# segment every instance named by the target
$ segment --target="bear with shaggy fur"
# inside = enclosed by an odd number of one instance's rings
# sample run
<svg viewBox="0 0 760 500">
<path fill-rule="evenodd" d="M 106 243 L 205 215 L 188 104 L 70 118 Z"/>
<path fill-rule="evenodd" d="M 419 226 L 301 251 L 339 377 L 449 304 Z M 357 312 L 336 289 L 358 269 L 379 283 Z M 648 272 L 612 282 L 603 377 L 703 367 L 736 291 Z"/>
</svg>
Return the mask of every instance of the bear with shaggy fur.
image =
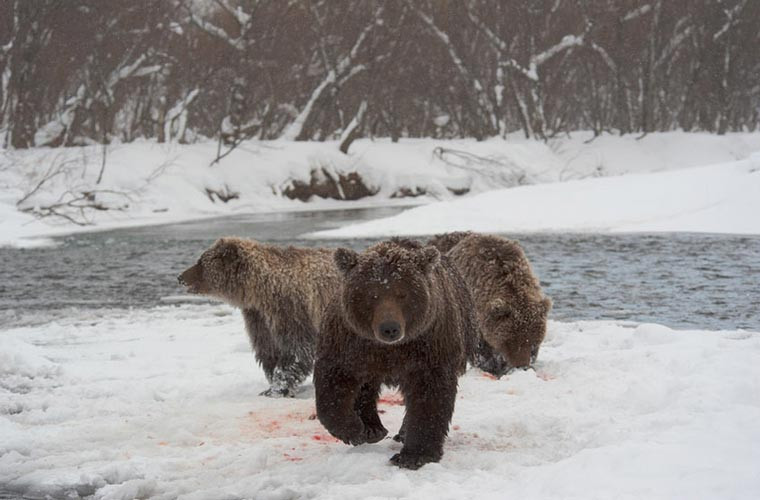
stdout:
<svg viewBox="0 0 760 500">
<path fill-rule="evenodd" d="M 299 386 L 312 371 L 317 333 L 324 309 L 341 281 L 333 259 L 334 250 L 319 248 L 279 247 L 239 238 L 227 237 L 218 240 L 202 254 L 197 263 L 182 273 L 178 279 L 192 293 L 216 297 L 242 310 L 245 324 L 256 358 L 260 363 L 271 387 L 261 394 L 276 397 L 294 397 Z"/>
<path fill-rule="evenodd" d="M 547 318 L 552 302 L 543 294 L 538 280 L 521 246 L 516 242 L 501 237 L 467 232 L 455 232 L 436 236 L 429 243 L 445 253 L 457 267 L 469 287 L 475 304 L 480 331 L 484 339 L 500 356 L 482 356 L 474 364 L 496 375 L 502 375 L 512 367 L 526 368 L 534 362 L 546 332 Z"/>
<path fill-rule="evenodd" d="M 405 400 L 406 412 L 397 440 L 404 442 L 403 449 L 390 460 L 399 467 L 415 469 L 429 462 L 440 461 L 454 408 L 458 376 L 463 373 L 476 336 L 472 301 L 468 290 L 454 266 L 433 247 L 408 240 L 394 239 L 372 246 L 360 254 L 342 247 L 335 252 L 335 261 L 343 276 L 342 289 L 329 304 L 321 325 L 314 374 L 318 419 L 332 435 L 348 444 L 356 445 L 380 441 L 387 433 L 378 416 L 377 401 L 382 384 L 399 386 Z"/>
</svg>

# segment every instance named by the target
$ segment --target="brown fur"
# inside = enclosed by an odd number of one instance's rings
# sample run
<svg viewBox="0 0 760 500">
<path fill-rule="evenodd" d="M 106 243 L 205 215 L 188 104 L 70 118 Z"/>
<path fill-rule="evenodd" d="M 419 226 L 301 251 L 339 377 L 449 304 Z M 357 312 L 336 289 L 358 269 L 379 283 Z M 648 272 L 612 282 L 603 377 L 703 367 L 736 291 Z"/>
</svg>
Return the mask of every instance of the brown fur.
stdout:
<svg viewBox="0 0 760 500">
<path fill-rule="evenodd" d="M 227 237 L 220 239 L 201 255 L 198 262 L 180 275 L 179 280 L 188 287 L 189 292 L 217 297 L 242 310 L 247 330 L 257 359 L 261 364 L 272 387 L 263 394 L 293 396 L 297 387 L 312 370 L 317 331 L 326 305 L 339 285 L 339 276 L 333 260 L 334 250 L 319 248 L 278 247 L 240 238 Z"/>
<path fill-rule="evenodd" d="M 429 243 L 446 252 L 462 274 L 472 294 L 481 331 L 486 341 L 515 367 L 528 367 L 535 359 L 546 332 L 547 317 L 551 307 L 551 300 L 542 293 L 539 281 L 522 249 L 518 243 L 500 237 L 467 232 L 458 232 L 435 236 Z"/>
<path fill-rule="evenodd" d="M 463 373 L 476 336 L 472 301 L 466 286 L 454 266 L 435 249 L 409 240 L 396 239 L 377 244 L 360 254 L 341 248 L 335 254 L 336 263 L 344 275 L 342 291 L 329 305 L 323 320 L 318 341 L 314 377 L 318 418 L 331 434 L 347 443 L 355 445 L 380 441 L 387 433 L 378 416 L 376 404 L 381 384 L 398 385 L 405 397 L 406 413 L 398 439 L 405 441 L 402 450 L 390 460 L 400 467 L 416 469 L 428 462 L 440 460 L 454 407 L 458 376 Z"/>
</svg>

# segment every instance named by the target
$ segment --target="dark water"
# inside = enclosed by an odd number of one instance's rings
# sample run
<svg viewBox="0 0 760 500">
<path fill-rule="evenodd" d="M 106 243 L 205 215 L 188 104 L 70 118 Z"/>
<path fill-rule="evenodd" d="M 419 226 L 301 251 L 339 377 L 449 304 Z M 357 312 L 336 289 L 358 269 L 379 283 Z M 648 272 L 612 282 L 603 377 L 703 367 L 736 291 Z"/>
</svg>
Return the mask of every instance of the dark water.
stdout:
<svg viewBox="0 0 760 500">
<path fill-rule="evenodd" d="M 760 237 L 689 234 L 646 235 L 579 234 L 544 234 L 506 235 L 522 243 L 545 289 L 555 302 L 552 317 L 559 320 L 608 319 L 655 322 L 678 328 L 739 329 L 760 330 Z M 0 322 L 5 326 L 43 322 L 86 308 L 144 308 L 184 299 L 183 291 L 176 283 L 176 275 L 193 262 L 215 238 L 225 235 L 238 235 L 283 244 L 365 247 L 374 240 L 330 241 L 300 240 L 297 235 L 353 221 L 391 215 L 399 209 L 371 209 L 308 213 L 264 214 L 67 236 L 59 239 L 56 247 L 32 249 L 0 249 Z"/>
</svg>

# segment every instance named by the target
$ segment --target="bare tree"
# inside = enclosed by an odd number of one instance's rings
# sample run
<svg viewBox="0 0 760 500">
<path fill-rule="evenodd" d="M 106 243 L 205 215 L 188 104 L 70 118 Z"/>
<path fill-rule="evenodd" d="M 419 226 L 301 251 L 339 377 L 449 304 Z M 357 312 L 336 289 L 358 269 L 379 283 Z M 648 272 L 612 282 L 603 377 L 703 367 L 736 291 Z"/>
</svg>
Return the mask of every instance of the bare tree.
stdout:
<svg viewBox="0 0 760 500">
<path fill-rule="evenodd" d="M 250 138 L 301 140 L 339 139 L 343 151 L 360 136 L 485 138 L 521 130 L 529 137 L 546 138 L 567 130 L 589 128 L 595 132 L 642 133 L 679 128 L 723 133 L 757 128 L 760 115 L 760 60 L 754 47 L 760 45 L 760 2 L 749 0 L 429 0 L 141 0 L 7 0 L 0 3 L 0 139 L 5 147 L 68 146 L 142 138 L 184 142 L 208 138 L 219 139 L 221 153 Z"/>
</svg>

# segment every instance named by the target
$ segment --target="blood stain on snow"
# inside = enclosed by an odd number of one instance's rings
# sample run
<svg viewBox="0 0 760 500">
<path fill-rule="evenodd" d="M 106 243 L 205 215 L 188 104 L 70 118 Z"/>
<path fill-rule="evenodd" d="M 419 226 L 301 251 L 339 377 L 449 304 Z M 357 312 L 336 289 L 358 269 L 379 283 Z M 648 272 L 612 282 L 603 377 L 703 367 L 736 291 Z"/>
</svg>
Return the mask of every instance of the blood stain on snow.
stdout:
<svg viewBox="0 0 760 500">
<path fill-rule="evenodd" d="M 273 437 L 300 436 L 307 436 L 321 427 L 315 418 L 313 404 L 305 405 L 298 404 L 288 408 L 266 408 L 256 411 L 249 411 L 241 424 L 241 432 L 252 439 L 257 439 Z"/>
<path fill-rule="evenodd" d="M 456 431 L 460 430 L 460 426 L 458 425 L 454 425 L 453 424 L 452 429 Z"/>
<path fill-rule="evenodd" d="M 338 439 L 326 434 L 316 434 L 312 435 L 311 439 L 315 441 L 326 442 L 340 442 Z"/>
<path fill-rule="evenodd" d="M 484 378 L 486 378 L 492 380 L 498 380 L 498 377 L 495 376 L 489 373 L 483 372 L 481 376 Z"/>
<path fill-rule="evenodd" d="M 281 425 L 279 421 L 275 420 L 271 420 L 271 421 L 265 423 L 261 426 L 264 431 L 268 433 L 273 433 L 281 429 Z"/>
<path fill-rule="evenodd" d="M 286 459 L 286 460 L 295 462 L 297 461 L 301 461 L 304 459 L 301 457 L 293 456 L 287 453 L 283 453 L 283 455 Z"/>
<path fill-rule="evenodd" d="M 541 380 L 548 381 L 555 380 L 556 376 L 553 375 L 545 372 L 536 372 L 537 377 L 541 379 Z"/>
<path fill-rule="evenodd" d="M 404 401 L 403 396 L 399 393 L 387 393 L 378 398 L 378 403 L 393 406 L 399 406 L 404 405 Z"/>
</svg>

